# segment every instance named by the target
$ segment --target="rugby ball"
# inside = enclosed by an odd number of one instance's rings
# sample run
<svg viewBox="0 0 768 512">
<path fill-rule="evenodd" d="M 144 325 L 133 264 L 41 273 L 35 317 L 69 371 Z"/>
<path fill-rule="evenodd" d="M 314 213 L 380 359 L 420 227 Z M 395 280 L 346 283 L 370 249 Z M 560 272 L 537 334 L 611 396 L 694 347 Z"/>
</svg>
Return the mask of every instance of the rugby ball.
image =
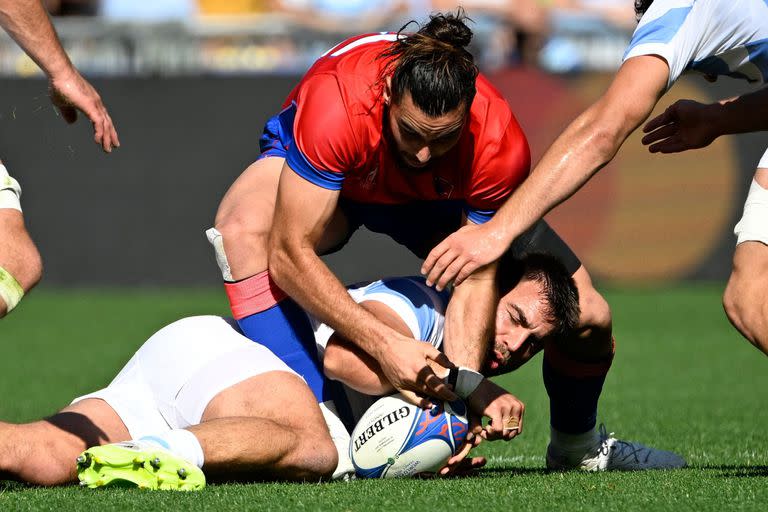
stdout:
<svg viewBox="0 0 768 512">
<path fill-rule="evenodd" d="M 390 478 L 409 477 L 419 473 L 435 472 L 444 466 L 447 460 L 458 451 L 465 439 L 468 431 L 466 406 L 461 400 L 434 406 L 428 411 L 407 402 L 400 393 L 377 400 L 363 415 L 352 432 L 349 450 L 356 474 L 363 478 Z"/>
</svg>

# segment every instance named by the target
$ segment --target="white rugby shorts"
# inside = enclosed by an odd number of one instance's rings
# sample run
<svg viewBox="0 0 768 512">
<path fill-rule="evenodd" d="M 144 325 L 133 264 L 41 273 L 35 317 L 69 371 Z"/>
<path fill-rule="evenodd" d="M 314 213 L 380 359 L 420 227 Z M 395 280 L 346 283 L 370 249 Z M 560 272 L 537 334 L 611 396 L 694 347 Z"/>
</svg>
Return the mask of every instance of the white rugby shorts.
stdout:
<svg viewBox="0 0 768 512">
<path fill-rule="evenodd" d="M 737 237 L 737 245 L 749 241 L 757 241 L 762 243 L 768 245 L 768 191 L 762 187 L 753 179 L 744 207 L 743 214 L 741 219 L 734 228 L 734 232 Z M 758 169 L 768 169 L 768 149 L 761 159 L 758 165 Z"/>
<path fill-rule="evenodd" d="M 0 209 L 10 208 L 21 211 L 20 199 L 21 195 L 21 189 L 19 183 L 13 178 L 9 174 L 4 165 L 0 163 Z"/>
<path fill-rule="evenodd" d="M 272 371 L 282 371 L 297 374 L 266 348 L 248 339 L 237 330 L 234 320 L 213 316 L 198 316 L 183 319 L 166 326 L 147 340 L 110 384 L 106 388 L 75 399 L 72 404 L 88 398 L 102 399 L 112 407 L 121 419 L 134 439 L 199 424 L 207 404 L 220 392 L 251 377 Z"/>
</svg>

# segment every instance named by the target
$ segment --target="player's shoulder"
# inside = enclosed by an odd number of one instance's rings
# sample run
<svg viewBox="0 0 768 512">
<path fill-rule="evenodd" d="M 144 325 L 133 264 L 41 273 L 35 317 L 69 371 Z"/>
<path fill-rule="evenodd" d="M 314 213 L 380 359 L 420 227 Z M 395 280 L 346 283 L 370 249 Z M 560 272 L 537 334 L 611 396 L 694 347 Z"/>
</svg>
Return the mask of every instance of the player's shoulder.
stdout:
<svg viewBox="0 0 768 512">
<path fill-rule="evenodd" d="M 505 97 L 481 73 L 477 82 L 477 94 L 471 110 L 470 129 L 471 137 L 467 139 L 473 145 L 472 158 L 472 172 L 466 175 L 471 189 L 476 191 L 473 183 L 480 182 L 490 185 L 495 189 L 503 189 L 507 192 L 518 183 L 528 173 L 530 165 L 530 152 L 527 138 Z"/>
<path fill-rule="evenodd" d="M 438 345 L 442 338 L 442 332 L 444 317 L 450 295 L 447 291 L 439 292 L 426 285 L 425 278 L 413 276 L 414 277 L 392 277 L 370 282 L 356 284 L 349 287 L 350 296 L 358 303 L 369 301 L 377 301 L 391 308 L 408 326 L 416 338 Z"/>
<path fill-rule="evenodd" d="M 397 34 L 389 33 L 378 33 L 374 34 L 365 34 L 348 38 L 327 51 L 321 56 L 307 73 L 306 79 L 311 79 L 316 75 L 333 75 L 342 88 L 355 92 L 362 93 L 376 85 L 380 80 L 381 73 L 388 60 L 380 56 L 391 44 L 397 38 Z"/>
<path fill-rule="evenodd" d="M 407 301 L 415 307 L 426 307 L 438 310 L 443 309 L 449 298 L 448 292 L 438 292 L 426 284 L 425 278 L 418 276 L 407 276 L 405 277 L 390 277 L 368 282 L 357 283 L 348 287 L 349 292 L 359 302 L 366 300 L 377 295 L 386 295 Z"/>
<path fill-rule="evenodd" d="M 481 73 L 477 79 L 476 86 L 477 92 L 470 111 L 470 130 L 474 135 L 476 149 L 482 151 L 488 144 L 493 145 L 505 138 L 513 137 L 525 142 L 525 136 L 508 102 L 501 92 L 493 86 L 489 80 Z"/>
<path fill-rule="evenodd" d="M 320 57 L 304 76 L 292 95 L 300 109 L 312 111 L 313 116 L 324 119 L 338 118 L 339 122 L 346 116 L 356 131 L 366 131 L 365 124 L 377 116 L 370 113 L 377 113 L 383 102 L 383 92 L 384 82 L 381 77 L 386 61 L 379 57 L 396 35 L 384 33 L 382 34 L 369 34 L 352 37 L 333 47 Z M 323 128 L 336 124 L 331 122 Z"/>
</svg>

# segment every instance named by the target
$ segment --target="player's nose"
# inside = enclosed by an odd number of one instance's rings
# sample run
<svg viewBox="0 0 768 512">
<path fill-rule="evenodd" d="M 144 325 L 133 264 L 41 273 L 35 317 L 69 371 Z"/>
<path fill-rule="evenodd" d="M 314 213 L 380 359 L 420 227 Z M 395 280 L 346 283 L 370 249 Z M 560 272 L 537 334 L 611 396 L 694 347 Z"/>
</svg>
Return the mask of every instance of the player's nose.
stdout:
<svg viewBox="0 0 768 512">
<path fill-rule="evenodd" d="M 508 334 L 505 338 L 504 342 L 510 352 L 515 352 L 526 340 L 530 334 L 528 330 L 520 326 L 512 330 Z"/>
<path fill-rule="evenodd" d="M 416 157 L 419 162 L 423 164 L 427 163 L 431 158 L 431 152 L 428 146 L 425 146 L 419 150 L 416 154 Z"/>
</svg>

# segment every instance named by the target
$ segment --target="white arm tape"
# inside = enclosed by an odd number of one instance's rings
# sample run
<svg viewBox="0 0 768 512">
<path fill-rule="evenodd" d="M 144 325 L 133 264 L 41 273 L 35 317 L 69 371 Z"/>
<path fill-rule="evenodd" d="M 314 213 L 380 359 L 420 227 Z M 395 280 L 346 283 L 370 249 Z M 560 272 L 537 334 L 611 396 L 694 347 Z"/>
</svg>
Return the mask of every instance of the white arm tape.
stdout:
<svg viewBox="0 0 768 512">
<path fill-rule="evenodd" d="M 15 308 L 24 296 L 24 289 L 13 276 L 0 266 L 0 298 L 6 303 L 6 312 L 9 313 Z"/>
<path fill-rule="evenodd" d="M 463 399 L 465 399 L 474 392 L 484 378 L 483 374 L 465 367 L 459 367 L 456 369 L 450 369 L 446 378 L 446 382 L 452 386 L 455 393 Z"/>
</svg>

